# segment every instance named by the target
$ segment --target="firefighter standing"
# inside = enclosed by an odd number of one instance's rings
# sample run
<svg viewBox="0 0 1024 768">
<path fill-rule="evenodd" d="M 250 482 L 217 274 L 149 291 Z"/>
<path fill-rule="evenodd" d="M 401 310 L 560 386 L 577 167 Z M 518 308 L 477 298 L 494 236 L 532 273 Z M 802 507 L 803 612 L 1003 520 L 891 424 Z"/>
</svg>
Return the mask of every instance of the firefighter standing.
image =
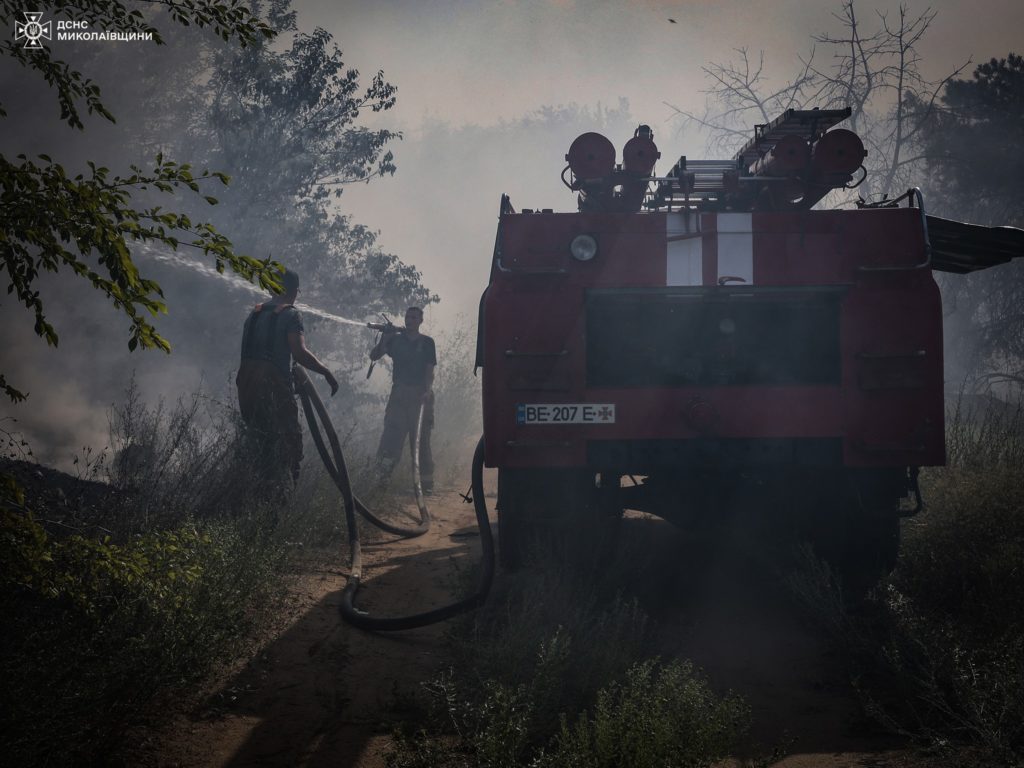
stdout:
<svg viewBox="0 0 1024 768">
<path fill-rule="evenodd" d="M 291 359 L 310 370 L 323 375 L 330 386 L 332 396 L 338 391 L 338 382 L 330 371 L 305 347 L 303 322 L 300 313 L 294 306 L 299 287 L 299 276 L 287 270 L 283 277 L 283 293 L 255 306 L 245 322 L 243 333 L 240 365 L 236 379 L 241 414 L 246 424 L 255 434 L 263 464 L 261 477 L 274 483 L 287 466 L 293 483 L 297 482 L 302 454 L 302 440 L 291 372 Z"/>
<path fill-rule="evenodd" d="M 432 389 L 436 364 L 436 351 L 434 339 L 418 332 L 423 320 L 423 309 L 411 306 L 405 313 L 405 328 L 385 332 L 370 353 L 370 359 L 376 361 L 386 354 L 392 358 L 393 366 L 392 376 L 393 384 L 386 408 L 382 433 L 377 457 L 383 476 L 389 475 L 401 457 L 403 446 L 407 439 L 412 452 L 421 405 L 423 413 L 419 444 L 419 460 L 422 489 L 424 493 L 432 493 L 434 468 L 430 444 L 434 418 L 433 408 L 434 398 Z"/>
</svg>

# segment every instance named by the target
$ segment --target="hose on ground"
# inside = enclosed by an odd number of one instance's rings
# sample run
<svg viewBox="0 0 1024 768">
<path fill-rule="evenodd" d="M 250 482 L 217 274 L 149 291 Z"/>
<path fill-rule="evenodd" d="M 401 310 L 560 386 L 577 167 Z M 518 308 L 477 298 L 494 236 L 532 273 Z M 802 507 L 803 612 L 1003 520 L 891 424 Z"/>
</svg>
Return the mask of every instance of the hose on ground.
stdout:
<svg viewBox="0 0 1024 768">
<path fill-rule="evenodd" d="M 429 530 L 431 523 L 430 515 L 423 498 L 419 468 L 419 434 L 423 411 L 421 407 L 417 423 L 416 438 L 412 457 L 415 500 L 420 514 L 420 522 L 414 527 L 401 527 L 383 520 L 376 516 L 352 491 L 346 464 L 334 427 L 319 395 L 303 369 L 295 365 L 294 375 L 305 415 L 315 445 L 327 471 L 337 486 L 347 504 L 349 495 L 355 510 L 369 522 L 384 531 L 401 537 L 410 538 L 422 535 Z M 330 444 L 329 453 L 319 429 L 317 419 L 322 426 Z"/>
<path fill-rule="evenodd" d="M 303 370 L 296 365 L 295 376 L 298 391 L 314 442 L 327 469 L 343 498 L 351 556 L 350 577 L 342 596 L 341 614 L 346 621 L 360 629 L 378 631 L 394 631 L 416 628 L 443 621 L 481 606 L 489 592 L 495 569 L 495 551 L 483 490 L 484 445 L 482 436 L 474 453 L 472 468 L 472 493 L 482 550 L 481 570 L 476 592 L 462 600 L 415 615 L 384 618 L 371 616 L 355 607 L 355 598 L 362 580 L 362 556 L 355 515 L 357 511 L 373 524 L 390 533 L 408 537 L 422 535 L 430 527 L 430 517 L 422 496 L 419 468 L 419 433 L 424 411 L 421 405 L 413 447 L 413 472 L 416 500 L 421 516 L 420 525 L 415 528 L 403 528 L 389 524 L 373 515 L 354 495 L 343 453 L 332 423 L 315 388 Z M 330 453 L 325 445 L 317 421 L 318 417 L 330 444 Z"/>
</svg>

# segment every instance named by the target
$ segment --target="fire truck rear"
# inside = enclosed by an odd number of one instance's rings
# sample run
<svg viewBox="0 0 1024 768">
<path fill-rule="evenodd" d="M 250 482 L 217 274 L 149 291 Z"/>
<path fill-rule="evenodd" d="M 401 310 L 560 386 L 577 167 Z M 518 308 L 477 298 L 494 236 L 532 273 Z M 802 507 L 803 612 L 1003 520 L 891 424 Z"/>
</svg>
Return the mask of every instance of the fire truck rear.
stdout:
<svg viewBox="0 0 1024 768">
<path fill-rule="evenodd" d="M 538 535 L 607 524 L 626 508 L 647 511 L 682 524 L 704 525 L 727 512 L 733 492 L 742 485 L 808 536 L 842 573 L 875 576 L 892 567 L 898 548 L 899 517 L 921 509 L 917 469 L 945 462 L 941 303 L 932 268 L 966 271 L 986 265 L 942 249 L 938 263 L 920 193 L 911 190 L 900 202 L 842 210 L 811 210 L 830 190 L 854 186 L 863 176 L 864 145 L 854 133 L 836 127 L 849 110 L 791 110 L 769 125 L 758 126 L 753 139 L 730 161 L 678 161 L 664 178 L 652 175 L 659 152 L 646 125 L 626 144 L 618 166 L 614 145 L 598 133 L 583 134 L 571 146 L 562 180 L 578 195 L 578 213 L 517 210 L 503 197 L 488 288 L 482 297 L 477 361 L 482 367 L 486 466 L 499 468 L 499 551 L 505 565 L 516 565 Z M 958 239 L 943 229 L 944 244 Z"/>
</svg>

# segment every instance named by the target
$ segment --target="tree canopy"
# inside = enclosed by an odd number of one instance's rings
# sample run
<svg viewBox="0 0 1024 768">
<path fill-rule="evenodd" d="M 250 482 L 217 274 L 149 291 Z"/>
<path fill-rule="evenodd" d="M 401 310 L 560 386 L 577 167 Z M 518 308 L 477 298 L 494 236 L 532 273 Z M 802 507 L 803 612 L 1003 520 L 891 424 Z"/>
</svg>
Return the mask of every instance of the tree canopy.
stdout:
<svg viewBox="0 0 1024 768">
<path fill-rule="evenodd" d="M 397 164 L 390 148 L 402 135 L 384 126 L 398 92 L 379 70 L 366 77 L 347 63 L 331 34 L 322 29 L 303 29 L 288 0 L 278 0 L 269 6 L 265 17 L 275 32 L 274 42 L 258 42 L 243 49 L 211 38 L 179 40 L 174 47 L 188 47 L 190 56 L 148 62 L 122 99 L 140 107 L 128 113 L 124 132 L 135 155 L 156 147 L 231 175 L 231 183 L 207 217 L 217 230 L 229 235 L 237 251 L 285 263 L 302 277 L 302 301 L 345 318 L 358 319 L 439 300 L 423 285 L 418 269 L 378 246 L 378 234 L 345 214 L 345 189 L 393 175 Z M 210 328 L 239 328 L 249 299 L 173 266 L 152 265 L 171 294 L 183 290 L 189 309 L 171 315 L 165 327 L 176 337 L 202 341 L 189 347 L 190 363 L 200 370 L 217 371 L 238 354 L 235 333 L 211 333 Z M 310 316 L 305 319 L 317 348 L 332 367 L 353 370 L 364 365 L 368 335 Z M 343 401 L 351 405 L 362 377 L 342 377 Z M 192 200 L 184 209 L 195 217 L 201 214 L 202 200 Z M 174 35 L 184 39 L 188 31 L 178 29 Z"/>
<path fill-rule="evenodd" d="M 149 171 L 133 165 L 127 175 L 112 174 L 109 169 L 88 163 L 88 171 L 72 175 L 47 154 L 31 159 L 20 153 L 14 159 L 0 153 L 0 251 L 9 280 L 8 291 L 35 314 L 35 332 L 52 345 L 58 344 L 58 331 L 47 321 L 43 299 L 35 285 L 41 271 L 69 269 L 106 295 L 130 319 L 129 349 L 153 347 L 169 350 L 169 343 L 159 334 L 149 318 L 166 310 L 159 284 L 142 276 L 131 257 L 130 242 L 161 243 L 170 247 L 189 246 L 214 257 L 218 271 L 228 267 L 271 290 L 279 284 L 272 264 L 235 253 L 230 241 L 209 224 L 158 206 L 134 207 L 132 197 L 140 191 L 154 190 L 169 193 L 182 188 L 202 196 L 209 205 L 217 202 L 203 187 L 229 181 L 224 174 L 209 171 L 195 172 L 190 164 L 176 162 L 159 155 Z M 63 120 L 70 128 L 83 130 L 82 110 L 114 122 L 114 117 L 104 105 L 98 85 L 65 62 L 55 58 L 47 46 L 31 49 L 9 39 L 0 43 L 0 52 L 41 78 L 55 91 Z M 163 0 L 159 1 L 176 23 L 211 28 L 221 37 L 244 47 L 273 36 L 273 30 L 237 0 Z M 149 34 L 158 45 L 164 42 L 159 30 L 147 22 L 142 13 L 117 0 L 93 2 L 57 2 L 53 10 L 71 20 L 122 31 Z M 0 17 L 9 30 L 19 15 L 19 4 L 1 0 Z M 25 396 L 0 373 L 0 386 L 12 400 L 22 400 Z M 8 118 L 0 103 L 0 117 Z"/>
<path fill-rule="evenodd" d="M 286 259 L 309 278 L 310 294 L 320 305 L 368 315 L 437 300 L 421 285 L 418 271 L 376 247 L 376 234 L 351 221 L 337 206 L 346 186 L 394 174 L 397 166 L 387 144 L 402 138 L 400 133 L 384 128 L 370 129 L 356 122 L 366 114 L 384 113 L 395 105 L 397 89 L 378 70 L 363 87 L 359 70 L 346 66 L 341 51 L 329 33 L 319 28 L 307 33 L 298 29 L 294 14 L 271 15 L 280 40 L 289 39 L 288 47 L 259 45 L 243 50 L 223 49 L 215 53 L 210 81 L 198 85 L 204 90 L 195 100 L 205 112 L 191 138 L 191 152 L 210 165 L 230 172 L 234 181 L 222 213 L 237 224 L 239 242 L 252 252 L 271 253 Z"/>
<path fill-rule="evenodd" d="M 934 105 L 911 100 L 910 106 L 926 124 L 920 142 L 927 166 L 930 209 L 947 217 L 992 226 L 1024 226 L 1024 158 L 1020 150 L 1024 143 L 1024 57 L 1011 52 L 1006 58 L 994 59 L 978 65 L 969 79 L 951 79 Z M 999 382 L 1024 383 L 1024 262 L 1020 260 L 964 277 L 950 278 L 942 281 L 948 316 L 947 336 L 963 369 L 957 375 L 984 384 Z"/>
<path fill-rule="evenodd" d="M 162 286 L 170 277 L 165 268 L 137 261 L 139 245 L 194 251 L 267 290 L 278 290 L 280 261 L 304 273 L 304 295 L 359 315 L 437 300 L 421 285 L 419 271 L 376 246 L 376 233 L 351 221 L 335 204 L 344 186 L 395 173 L 394 157 L 385 145 L 401 136 L 387 129 L 366 129 L 357 123 L 360 115 L 386 111 L 395 104 L 396 89 L 378 72 L 362 87 L 358 70 L 345 68 L 340 51 L 327 31 L 300 32 L 290 0 L 273 0 L 269 3 L 207 0 L 158 0 L 148 18 L 128 3 L 105 0 L 98 2 L 58 2 L 53 9 L 56 18 L 88 22 L 90 27 L 149 34 L 173 55 L 140 57 L 121 46 L 79 52 L 89 66 L 70 67 L 47 48 L 31 51 L 10 40 L 0 44 L 3 53 L 50 84 L 67 128 L 83 132 L 88 114 L 112 124 L 116 113 L 127 169 L 116 173 L 98 162 L 69 163 L 56 152 L 30 157 L 22 153 L 0 154 L 0 243 L 11 291 L 35 316 L 35 331 L 51 345 L 58 344 L 58 328 L 50 320 L 38 279 L 43 272 L 72 272 L 103 293 L 130 322 L 128 347 L 170 350 L 170 341 L 154 326 L 154 318 L 167 310 Z M 113 77 L 120 67 L 131 67 L 116 95 L 101 98 L 99 86 L 79 68 Z M 185 312 L 169 328 L 190 332 L 202 321 Z M 3 17 L 11 25 L 22 13 L 10 0 L 0 0 Z M 22 393 L 0 373 L 0 384 L 11 399 L 23 399 Z M 231 302 L 208 307 L 213 315 L 230 313 Z"/>
<path fill-rule="evenodd" d="M 1024 144 L 1024 57 L 1011 53 L 1006 57 L 979 64 L 969 79 L 954 79 L 945 86 L 940 103 L 931 107 L 914 100 L 911 105 L 928 123 L 921 140 L 935 191 L 944 206 L 961 211 L 968 210 L 970 220 L 991 225 L 1024 225 L 1024 154 L 1019 150 Z"/>
</svg>

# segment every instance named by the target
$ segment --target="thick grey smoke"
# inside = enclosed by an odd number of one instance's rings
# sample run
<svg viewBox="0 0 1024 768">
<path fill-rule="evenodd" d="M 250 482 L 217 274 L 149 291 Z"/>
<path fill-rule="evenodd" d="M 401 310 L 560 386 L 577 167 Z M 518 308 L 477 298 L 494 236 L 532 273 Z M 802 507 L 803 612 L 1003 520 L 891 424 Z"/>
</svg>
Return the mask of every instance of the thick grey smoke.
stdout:
<svg viewBox="0 0 1024 768">
<path fill-rule="evenodd" d="M 756 65 L 763 50 L 766 88 L 781 87 L 813 49 L 813 35 L 835 29 L 839 1 L 782 0 L 760 7 L 741 0 L 529 0 L 480 8 L 454 2 L 376 2 L 305 0 L 299 5 L 307 21 L 337 32 L 349 62 L 367 72 L 380 66 L 400 88 L 399 104 L 388 119 L 396 119 L 406 138 L 396 150 L 400 171 L 393 179 L 347 190 L 344 205 L 357 219 L 381 231 L 381 244 L 421 268 L 428 285 L 437 286 L 446 299 L 434 312 L 443 324 L 459 313 L 475 313 L 476 284 L 487 278 L 484 263 L 492 245 L 498 198 L 505 191 L 517 206 L 573 210 L 573 200 L 557 178 L 575 126 L 556 138 L 528 118 L 544 105 L 570 104 L 617 107 L 619 98 L 627 99 L 633 121 L 651 124 L 663 158 L 658 168 L 666 171 L 681 153 L 695 159 L 705 156 L 705 136 L 692 130 L 681 136 L 668 103 L 699 113 L 711 81 L 701 69 L 710 62 L 736 60 L 736 49 L 746 48 Z M 980 60 L 1017 48 L 1024 7 L 1013 0 L 995 0 L 982 16 L 955 0 L 911 4 L 910 11 L 937 10 L 936 20 L 920 45 L 923 75 L 940 78 L 970 57 Z M 878 12 L 897 19 L 899 0 L 855 3 L 865 28 L 878 25 Z M 448 136 L 436 126 L 447 126 L 458 136 L 492 138 L 431 158 L 435 140 Z M 610 127 L 606 134 L 619 147 L 629 135 Z M 580 125 L 579 131 L 604 129 L 600 124 Z"/>
<path fill-rule="evenodd" d="M 404 131 L 404 140 L 393 145 L 398 171 L 394 177 L 347 188 L 336 205 L 380 234 L 380 246 L 423 271 L 424 281 L 443 301 L 427 310 L 425 333 L 452 332 L 457 324 L 474 326 L 477 300 L 486 283 L 500 194 L 508 193 L 517 207 L 574 209 L 574 199 L 558 179 L 571 140 L 582 131 L 600 130 L 620 147 L 640 121 L 653 125 L 666 170 L 680 154 L 700 157 L 704 138 L 697 134 L 679 136 L 666 101 L 699 111 L 705 80 L 700 67 L 709 60 L 725 60 L 734 47 L 766 52 L 767 74 L 781 80 L 810 46 L 810 34 L 829 28 L 832 6 L 801 0 L 783 0 L 763 9 L 738 0 L 680 2 L 549 0 L 475 7 L 453 2 L 364 3 L 308 0 L 296 3 L 301 29 L 324 25 L 344 50 L 346 63 L 369 76 L 379 68 L 399 87 L 397 108 L 369 123 Z M 43 460 L 66 466 L 83 445 L 105 445 L 108 407 L 117 400 L 134 371 L 144 395 L 174 399 L 204 384 L 213 395 L 230 400 L 240 324 L 254 297 L 226 286 L 223 281 L 139 255 L 140 265 L 164 286 L 170 314 L 157 322 L 174 347 L 174 354 L 127 352 L 127 323 L 102 297 L 77 278 L 48 276 L 39 284 L 61 338 L 60 349 L 50 350 L 33 334 L 30 314 L 7 297 L 0 302 L 0 337 L 9 381 L 32 394 L 25 405 L 0 404 L 0 415 L 14 415 Z M 59 122 L 55 98 L 39 79 L 7 61 L 0 61 L 0 80 L 7 116 L 0 143 L 7 154 L 48 152 L 77 172 L 88 157 L 118 170 L 142 158 L 126 156 L 126 132 L 135 148 L 155 155 L 164 131 L 186 132 L 172 107 L 158 115 L 139 114 L 138 106 L 148 93 L 175 104 L 193 52 L 188 32 L 163 49 L 62 43 L 61 55 L 96 79 L 120 122 L 115 127 L 90 117 L 85 132 L 74 132 Z M 1024 12 L 1016 1 L 995 0 L 981 17 L 951 0 L 931 4 L 940 12 L 922 53 L 934 73 L 972 56 L 983 57 L 1013 49 Z M 311 348 L 328 358 L 356 391 L 367 391 L 361 354 L 373 339 L 357 329 L 314 319 L 306 326 Z M 318 307 L 348 317 L 344 302 L 324 295 Z M 472 366 L 469 351 L 461 360 L 453 350 L 440 366 Z M 387 378 L 377 373 L 368 386 L 379 393 Z M 371 443 L 378 425 L 371 421 L 361 425 Z"/>
<path fill-rule="evenodd" d="M 422 267 L 434 285 L 443 286 L 441 304 L 428 310 L 428 321 L 435 326 L 449 327 L 458 315 L 475 316 L 478 300 L 488 281 L 501 195 L 508 194 L 515 208 L 575 210 L 576 198 L 559 180 L 572 139 L 586 131 L 602 131 L 621 148 L 637 126 L 626 99 L 607 105 L 542 107 L 516 120 L 503 121 L 490 125 L 455 125 L 433 119 L 409 134 L 398 149 L 401 166 L 396 178 L 353 190 L 345 202 L 367 220 L 379 221 L 384 242 L 403 245 L 404 258 Z"/>
<path fill-rule="evenodd" d="M 212 397 L 229 404 L 233 399 L 232 376 L 237 365 L 238 335 L 248 307 L 261 298 L 256 292 L 213 273 L 211 264 L 197 252 L 163 253 L 155 246 L 140 246 L 133 252 L 143 274 L 161 283 L 169 312 L 156 318 L 157 328 L 173 344 L 171 356 L 155 351 L 127 353 L 127 322 L 102 295 L 71 274 L 44 275 L 38 285 L 61 341 L 58 349 L 49 349 L 33 332 L 31 314 L 10 300 L 0 305 L 0 340 L 10 352 L 6 369 L 10 381 L 30 394 L 28 405 L 0 404 L 0 414 L 15 416 L 17 425 L 7 425 L 24 433 L 41 461 L 67 468 L 88 445 L 98 451 L 106 445 L 109 414 L 133 379 L 146 401 L 175 400 L 202 388 Z M 431 178 L 430 189 L 386 203 L 391 215 L 383 224 L 431 243 L 430 251 L 417 249 L 407 261 L 444 254 L 437 276 L 442 302 L 453 307 L 447 322 L 438 322 L 438 309 L 428 309 L 428 332 L 438 337 L 443 354 L 439 379 L 450 387 L 474 388 L 463 374 L 470 369 L 475 316 L 463 311 L 485 285 L 501 182 L 513 179 L 520 190 L 554 186 L 567 145 L 578 132 L 607 126 L 624 135 L 632 130 L 625 103 L 613 109 L 568 107 L 540 109 L 529 117 L 488 126 L 454 126 L 434 120 L 396 147 L 411 178 Z M 159 136 L 175 136 L 174 114 L 133 112 L 133 100 L 147 98 L 138 85 L 105 96 L 111 111 L 128 116 L 116 126 L 89 119 L 85 133 L 72 131 L 55 120 L 51 94 L 31 87 L 23 71 L 11 67 L 5 72 L 17 129 L 4 135 L 4 152 L 49 153 L 72 174 L 84 171 L 87 158 L 125 174 L 130 163 L 150 167 L 148 152 L 161 151 Z M 308 345 L 338 371 L 352 397 L 329 401 L 342 432 L 372 447 L 379 429 L 379 405 L 372 407 L 387 385 L 386 371 L 365 381 L 365 353 L 373 335 L 349 321 L 363 319 L 340 298 L 318 290 L 317 275 L 307 275 L 303 291 L 319 305 L 306 313 Z M 115 81 L 125 70 L 125 55 L 95 58 L 86 49 L 79 64 L 98 82 Z M 152 82 L 155 67 L 188 79 L 188 67 L 162 50 L 163 61 L 140 67 L 139 81 Z M 443 420 L 454 426 L 474 423 L 476 413 L 458 414 L 449 409 Z M 222 216 L 217 225 L 237 243 L 252 233 L 232 231 L 232 222 Z M 270 228 L 281 215 L 271 204 L 262 218 Z M 230 207 L 234 188 L 214 192 Z M 169 210 L 186 205 L 188 200 L 160 200 Z M 556 205 L 533 197 L 521 205 Z M 457 401 L 473 410 L 472 392 Z M 345 210 L 348 197 L 343 195 L 338 208 Z M 441 441 L 447 424 L 439 423 Z"/>
</svg>

